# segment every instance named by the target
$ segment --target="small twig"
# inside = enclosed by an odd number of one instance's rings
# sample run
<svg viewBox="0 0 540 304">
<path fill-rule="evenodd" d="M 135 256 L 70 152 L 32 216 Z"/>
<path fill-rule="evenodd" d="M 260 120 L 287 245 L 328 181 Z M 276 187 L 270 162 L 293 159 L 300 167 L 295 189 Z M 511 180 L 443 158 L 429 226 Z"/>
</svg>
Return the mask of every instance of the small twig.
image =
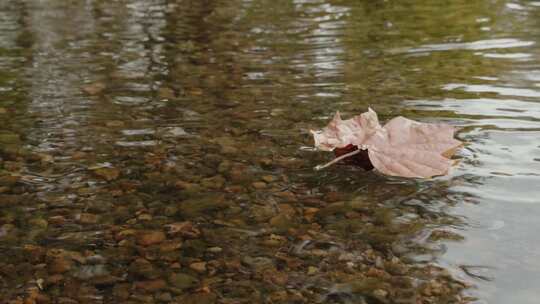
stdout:
<svg viewBox="0 0 540 304">
<path fill-rule="evenodd" d="M 344 159 L 357 154 L 361 152 L 362 150 L 360 149 L 358 149 L 356 150 L 340 156 L 327 163 L 322 165 L 317 165 L 315 168 L 314 166 L 314 170 L 318 171 L 330 166 Z"/>
</svg>

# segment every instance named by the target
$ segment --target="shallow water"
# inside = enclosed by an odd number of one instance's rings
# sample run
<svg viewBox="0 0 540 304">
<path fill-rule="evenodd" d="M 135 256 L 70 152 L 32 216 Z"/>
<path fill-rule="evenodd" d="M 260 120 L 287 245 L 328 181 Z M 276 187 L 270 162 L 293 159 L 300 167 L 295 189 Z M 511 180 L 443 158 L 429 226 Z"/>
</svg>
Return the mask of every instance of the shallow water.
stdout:
<svg viewBox="0 0 540 304">
<path fill-rule="evenodd" d="M 540 99 L 539 2 L 533 1 L 280 1 L 141 1 L 7 1 L 0 2 L 0 255 L 0 298 L 2 302 L 25 303 L 313 303 L 536 303 L 540 269 L 540 247 L 537 232 L 540 228 Z M 337 109 L 347 116 L 364 111 L 370 105 L 384 120 L 400 115 L 427 122 L 442 121 L 461 127 L 458 137 L 468 143 L 460 155 L 461 163 L 450 175 L 430 180 L 402 180 L 339 165 L 317 173 L 313 167 L 330 159 L 331 155 L 313 151 L 309 129 L 323 127 Z"/>
</svg>

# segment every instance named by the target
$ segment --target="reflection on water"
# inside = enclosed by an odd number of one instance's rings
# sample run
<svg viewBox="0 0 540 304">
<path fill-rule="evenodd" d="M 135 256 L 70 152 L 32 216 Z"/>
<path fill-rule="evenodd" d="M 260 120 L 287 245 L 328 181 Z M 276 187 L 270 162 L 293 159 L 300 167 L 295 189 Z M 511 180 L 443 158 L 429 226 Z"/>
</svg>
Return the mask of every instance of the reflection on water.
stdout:
<svg viewBox="0 0 540 304">
<path fill-rule="evenodd" d="M 538 56 L 538 3 L 521 1 L 386 1 L 176 1 L 154 0 L 57 2 L 59 1 L 1 1 L 0 6 L 0 269 L 0 299 L 10 303 L 196 303 L 536 303 L 540 247 L 536 241 L 540 212 L 538 182 L 540 171 L 539 120 L 540 72 Z M 338 166 L 318 173 L 311 169 L 330 156 L 304 148 L 313 145 L 308 129 L 322 127 L 337 109 L 348 115 L 364 111 L 369 104 L 385 119 L 401 114 L 422 121 L 444 121 L 462 127 L 458 137 L 468 142 L 452 175 L 431 180 L 404 180 Z"/>
</svg>

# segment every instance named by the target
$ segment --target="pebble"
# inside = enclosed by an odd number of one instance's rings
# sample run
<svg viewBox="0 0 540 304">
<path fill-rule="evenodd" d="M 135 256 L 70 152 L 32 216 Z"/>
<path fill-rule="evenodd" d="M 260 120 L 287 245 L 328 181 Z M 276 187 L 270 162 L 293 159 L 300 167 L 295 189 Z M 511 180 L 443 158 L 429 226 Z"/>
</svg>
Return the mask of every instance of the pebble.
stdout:
<svg viewBox="0 0 540 304">
<path fill-rule="evenodd" d="M 285 214 L 279 214 L 271 218 L 269 222 L 272 227 L 277 229 L 280 230 L 286 230 L 292 226 L 293 224 L 291 217 Z"/>
<path fill-rule="evenodd" d="M 156 279 L 160 274 L 148 260 L 142 258 L 138 258 L 130 264 L 129 268 L 129 272 L 134 275 L 142 277 L 149 279 Z"/>
<path fill-rule="evenodd" d="M 113 295 L 119 300 L 126 300 L 129 298 L 130 294 L 131 284 L 127 283 L 119 283 L 121 284 L 116 284 L 113 288 Z"/>
<path fill-rule="evenodd" d="M 106 86 L 104 83 L 100 82 L 97 82 L 89 84 L 83 86 L 82 89 L 84 92 L 90 95 L 96 95 L 101 93 L 106 87 Z"/>
<path fill-rule="evenodd" d="M 388 294 L 389 293 L 385 290 L 381 289 L 377 289 L 373 291 L 373 295 L 376 297 L 381 298 L 386 298 Z"/>
<path fill-rule="evenodd" d="M 51 274 L 61 274 L 67 272 L 71 269 L 73 265 L 72 261 L 64 257 L 59 257 L 54 259 L 48 263 L 48 269 Z"/>
<path fill-rule="evenodd" d="M 158 244 L 162 242 L 166 239 L 166 236 L 164 232 L 160 231 L 142 231 L 137 233 L 136 239 L 138 244 L 144 246 L 148 246 Z"/>
<path fill-rule="evenodd" d="M 187 274 L 181 273 L 172 273 L 169 277 L 169 282 L 173 288 L 179 289 L 181 291 L 191 288 L 197 285 L 198 283 L 198 279 L 194 277 Z"/>
<path fill-rule="evenodd" d="M 165 289 L 167 285 L 166 281 L 162 279 L 154 279 L 156 280 L 141 281 L 135 282 L 134 285 L 135 289 L 138 289 L 153 293 L 154 292 Z"/>
<path fill-rule="evenodd" d="M 162 87 L 158 89 L 158 96 L 162 99 L 173 99 L 177 96 L 175 96 L 175 92 L 170 88 L 166 87 Z"/>
<path fill-rule="evenodd" d="M 138 221 L 151 221 L 153 218 L 152 214 L 144 213 L 142 214 L 137 217 Z"/>
<path fill-rule="evenodd" d="M 116 179 L 120 176 L 120 172 L 118 169 L 114 168 L 100 168 L 93 171 L 95 175 L 104 179 L 107 181 L 111 181 Z"/>
<path fill-rule="evenodd" d="M 200 184 L 204 187 L 207 188 L 216 190 L 220 189 L 224 186 L 225 180 L 221 175 L 216 175 L 216 176 L 208 178 L 202 179 Z"/>
<path fill-rule="evenodd" d="M 73 272 L 73 276 L 82 280 L 89 280 L 97 277 L 101 277 L 109 275 L 109 272 L 103 264 L 99 264 L 95 265 L 83 265 L 81 266 Z"/>
<path fill-rule="evenodd" d="M 319 272 L 319 269 L 318 268 L 313 266 L 309 266 L 307 272 L 308 275 L 313 275 Z"/>
<path fill-rule="evenodd" d="M 189 268 L 199 273 L 203 273 L 206 272 L 206 262 L 196 262 L 189 265 Z"/>
<path fill-rule="evenodd" d="M 6 176 L 0 176 L 0 185 L 8 187 L 11 187 L 15 185 L 20 179 L 20 177 L 16 176 L 8 175 L 4 175 Z"/>
<path fill-rule="evenodd" d="M 220 247 L 216 247 L 218 246 L 214 247 L 211 247 L 206 250 L 212 253 L 219 253 L 223 251 L 224 250 Z"/>
<path fill-rule="evenodd" d="M 63 216 L 59 215 L 57 216 L 53 216 L 48 218 L 48 222 L 52 225 L 58 225 L 56 226 L 62 225 L 66 222 L 66 218 Z"/>
<path fill-rule="evenodd" d="M 252 187 L 256 189 L 263 189 L 267 187 L 267 184 L 264 182 L 260 181 L 258 182 L 254 182 L 252 183 Z"/>
<path fill-rule="evenodd" d="M 201 186 L 200 185 L 195 183 L 191 183 L 179 180 L 175 183 L 175 187 L 179 189 L 188 191 L 189 192 L 198 192 L 201 190 Z"/>
<path fill-rule="evenodd" d="M 29 222 L 28 222 L 32 227 L 42 229 L 46 229 L 48 226 L 48 221 L 44 219 L 40 218 L 36 218 L 29 220 Z"/>
<path fill-rule="evenodd" d="M 77 216 L 78 220 L 79 223 L 88 225 L 92 224 L 96 224 L 98 221 L 98 217 L 96 214 L 86 213 L 82 213 Z"/>
<path fill-rule="evenodd" d="M 163 302 L 170 303 L 172 300 L 173 299 L 171 294 L 167 292 L 163 293 L 160 293 L 160 294 L 156 296 L 156 299 Z"/>
<path fill-rule="evenodd" d="M 188 221 L 184 222 L 181 222 L 169 224 L 165 226 L 167 230 L 167 233 L 172 236 L 178 236 L 176 235 L 182 236 L 188 238 L 198 238 L 201 234 L 200 230 L 195 227 L 194 226 L 192 222 Z"/>
<path fill-rule="evenodd" d="M 277 179 L 278 178 L 272 175 L 265 175 L 261 178 L 264 182 L 269 183 L 271 183 L 276 181 Z"/>
</svg>

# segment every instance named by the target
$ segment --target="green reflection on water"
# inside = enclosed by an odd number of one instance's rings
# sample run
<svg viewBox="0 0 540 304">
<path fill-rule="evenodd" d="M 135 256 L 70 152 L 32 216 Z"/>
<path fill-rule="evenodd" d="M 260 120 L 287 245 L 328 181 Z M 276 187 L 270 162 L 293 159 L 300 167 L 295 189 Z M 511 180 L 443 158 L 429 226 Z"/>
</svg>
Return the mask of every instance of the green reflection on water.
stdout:
<svg viewBox="0 0 540 304">
<path fill-rule="evenodd" d="M 0 186 L 0 294 L 5 300 L 74 303 L 156 302 L 256 303 L 398 303 L 411 302 L 466 303 L 471 281 L 490 291 L 491 286 L 462 276 L 442 258 L 448 247 L 462 239 L 467 222 L 453 209 L 484 197 L 470 189 L 475 185 L 488 185 L 492 177 L 475 160 L 496 153 L 481 145 L 484 130 L 516 129 L 515 124 L 537 122 L 534 111 L 519 116 L 506 113 L 502 125 L 497 106 L 489 113 L 481 107 L 474 114 L 463 100 L 481 98 L 500 102 L 494 81 L 508 77 L 507 70 L 523 71 L 525 65 L 492 56 L 528 52 L 532 44 L 531 17 L 512 12 L 506 1 L 451 1 L 443 4 L 430 1 L 152 1 L 37 2 L 1 4 L 0 33 Z M 455 175 L 428 181 L 402 180 L 340 166 L 321 172 L 311 170 L 331 156 L 302 148 L 313 144 L 308 129 L 321 127 L 337 109 L 348 115 L 364 111 L 367 106 L 373 106 L 384 120 L 400 114 L 419 120 L 445 120 L 465 127 L 460 135 L 478 142 Z M 523 102 L 535 101 L 535 97 L 519 96 L 518 86 L 510 81 L 504 85 Z M 445 100 L 459 100 L 450 107 Z M 535 6 L 526 6 L 529 15 Z M 532 81 L 527 88 L 535 93 Z"/>
</svg>

